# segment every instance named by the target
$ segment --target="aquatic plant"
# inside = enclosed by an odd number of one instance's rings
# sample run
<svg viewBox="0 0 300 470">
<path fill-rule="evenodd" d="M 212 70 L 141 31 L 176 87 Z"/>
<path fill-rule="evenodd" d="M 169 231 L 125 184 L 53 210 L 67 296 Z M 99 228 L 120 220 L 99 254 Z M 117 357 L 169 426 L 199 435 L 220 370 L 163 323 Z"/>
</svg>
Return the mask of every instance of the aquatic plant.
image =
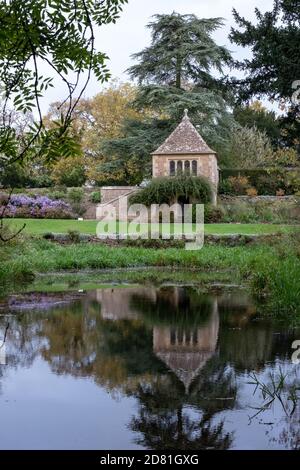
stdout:
<svg viewBox="0 0 300 470">
<path fill-rule="evenodd" d="M 262 405 L 253 408 L 258 411 L 253 416 L 249 417 L 250 422 L 260 414 L 270 409 L 275 401 L 278 399 L 287 417 L 292 417 L 296 410 L 299 399 L 298 392 L 300 389 L 299 384 L 298 386 L 294 383 L 288 383 L 289 374 L 284 374 L 280 367 L 278 375 L 270 374 L 269 378 L 269 382 L 265 382 L 259 379 L 256 373 L 249 374 L 251 381 L 249 384 L 255 386 L 254 395 L 259 391 L 260 391 L 263 401 Z"/>
</svg>

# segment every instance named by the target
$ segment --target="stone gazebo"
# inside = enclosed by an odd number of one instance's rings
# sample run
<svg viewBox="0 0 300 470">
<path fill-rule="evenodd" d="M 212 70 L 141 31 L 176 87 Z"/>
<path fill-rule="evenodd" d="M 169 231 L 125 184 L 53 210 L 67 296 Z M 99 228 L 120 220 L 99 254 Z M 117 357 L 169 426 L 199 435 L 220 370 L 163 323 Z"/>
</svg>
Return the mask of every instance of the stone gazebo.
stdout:
<svg viewBox="0 0 300 470">
<path fill-rule="evenodd" d="M 181 122 L 173 132 L 157 150 L 152 153 L 153 178 L 165 176 L 174 176 L 179 173 L 189 174 L 195 176 L 205 176 L 211 183 L 214 191 L 213 202 L 216 205 L 217 197 L 217 191 L 219 179 L 217 156 L 216 152 L 208 146 L 189 119 L 187 109 Z"/>
<path fill-rule="evenodd" d="M 212 203 L 216 205 L 219 177 L 217 155 L 215 151 L 208 146 L 189 119 L 187 110 L 185 110 L 184 116 L 181 122 L 177 127 L 165 141 L 156 151 L 152 153 L 153 178 L 165 176 L 171 177 L 181 173 L 189 174 L 195 176 L 204 176 L 210 181 L 213 189 L 213 196 Z M 101 203 L 97 207 L 97 213 L 96 218 L 99 219 L 104 215 L 108 205 L 114 206 L 119 212 L 119 220 L 122 220 L 125 216 L 120 209 L 132 194 L 138 192 L 141 188 L 137 187 L 123 186 L 117 186 L 113 187 L 101 187 Z"/>
</svg>

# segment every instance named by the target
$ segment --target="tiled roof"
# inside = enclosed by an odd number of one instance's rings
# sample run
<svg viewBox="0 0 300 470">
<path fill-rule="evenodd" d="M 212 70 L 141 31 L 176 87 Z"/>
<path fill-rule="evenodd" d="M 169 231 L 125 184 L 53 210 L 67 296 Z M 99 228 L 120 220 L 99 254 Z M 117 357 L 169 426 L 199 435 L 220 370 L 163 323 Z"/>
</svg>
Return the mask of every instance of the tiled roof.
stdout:
<svg viewBox="0 0 300 470">
<path fill-rule="evenodd" d="M 189 119 L 187 110 L 185 110 L 184 116 L 181 122 L 177 127 L 165 141 L 152 155 L 161 155 L 184 154 L 211 154 L 215 153 L 205 142 Z"/>
</svg>

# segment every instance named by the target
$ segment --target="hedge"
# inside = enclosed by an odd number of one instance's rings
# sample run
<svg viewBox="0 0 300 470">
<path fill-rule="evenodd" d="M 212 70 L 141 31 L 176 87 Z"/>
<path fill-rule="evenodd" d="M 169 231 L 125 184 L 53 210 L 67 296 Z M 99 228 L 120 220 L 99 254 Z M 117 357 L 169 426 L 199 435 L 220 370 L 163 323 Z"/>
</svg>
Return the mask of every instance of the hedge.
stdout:
<svg viewBox="0 0 300 470">
<path fill-rule="evenodd" d="M 272 168 L 268 169 L 264 168 L 259 168 L 255 169 L 222 169 L 220 175 L 219 194 L 240 195 L 245 195 L 247 189 L 252 188 L 256 189 L 258 195 L 276 195 L 277 192 L 280 191 L 287 195 L 291 195 L 299 193 L 300 189 L 300 168 Z M 247 178 L 247 183 L 244 183 L 238 190 L 231 183 L 233 179 L 243 179 Z"/>
</svg>

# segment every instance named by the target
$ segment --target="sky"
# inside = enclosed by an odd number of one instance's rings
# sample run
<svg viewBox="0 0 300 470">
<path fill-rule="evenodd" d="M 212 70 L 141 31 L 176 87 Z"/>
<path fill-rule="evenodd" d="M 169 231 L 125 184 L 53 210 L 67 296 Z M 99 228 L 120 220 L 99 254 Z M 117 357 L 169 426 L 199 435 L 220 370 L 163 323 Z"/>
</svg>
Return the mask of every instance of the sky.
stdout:
<svg viewBox="0 0 300 470">
<path fill-rule="evenodd" d="M 110 58 L 108 65 L 113 78 L 118 78 L 122 81 L 128 81 L 129 78 L 125 71 L 133 63 L 130 56 L 146 47 L 150 44 L 150 32 L 146 27 L 147 23 L 151 20 L 151 16 L 162 13 L 169 14 L 175 11 L 182 14 L 196 14 L 199 18 L 224 17 L 225 26 L 213 35 L 218 44 L 227 46 L 235 58 L 242 58 L 249 55 L 249 51 L 239 48 L 228 40 L 228 35 L 231 27 L 235 24 L 232 13 L 233 8 L 250 20 L 255 20 L 254 10 L 256 6 L 263 12 L 272 9 L 273 0 L 129 0 L 116 24 L 107 25 L 99 28 L 96 34 L 96 46 L 98 50 L 107 54 Z M 43 112 L 46 112 L 50 103 L 64 98 L 65 90 L 57 83 L 43 101 Z M 108 85 L 101 85 L 93 76 L 85 93 L 85 97 L 92 97 Z"/>
</svg>

